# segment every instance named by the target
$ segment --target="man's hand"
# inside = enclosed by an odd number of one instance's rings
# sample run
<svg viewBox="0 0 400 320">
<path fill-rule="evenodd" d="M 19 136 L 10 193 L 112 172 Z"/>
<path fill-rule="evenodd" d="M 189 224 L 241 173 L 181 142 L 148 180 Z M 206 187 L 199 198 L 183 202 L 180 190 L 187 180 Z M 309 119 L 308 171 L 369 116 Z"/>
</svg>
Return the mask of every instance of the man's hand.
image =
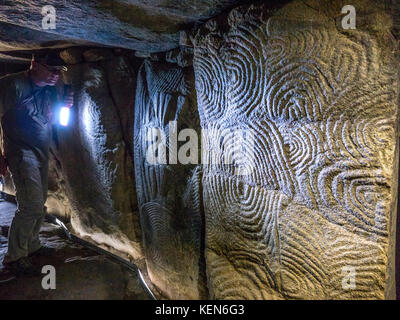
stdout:
<svg viewBox="0 0 400 320">
<path fill-rule="evenodd" d="M 72 90 L 68 91 L 70 92 L 67 92 L 64 98 L 63 105 L 65 107 L 71 108 L 73 106 L 74 102 L 74 94 Z"/>
<path fill-rule="evenodd" d="M 7 166 L 8 168 L 7 162 L 5 157 L 0 153 L 0 176 L 5 176 L 7 172 Z"/>
</svg>

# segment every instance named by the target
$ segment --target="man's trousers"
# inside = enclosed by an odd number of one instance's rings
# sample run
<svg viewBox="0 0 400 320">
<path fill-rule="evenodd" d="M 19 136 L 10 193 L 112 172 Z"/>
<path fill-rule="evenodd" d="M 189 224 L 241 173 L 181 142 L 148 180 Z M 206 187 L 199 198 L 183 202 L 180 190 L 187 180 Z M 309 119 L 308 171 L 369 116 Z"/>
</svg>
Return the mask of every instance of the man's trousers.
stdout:
<svg viewBox="0 0 400 320">
<path fill-rule="evenodd" d="M 5 260 L 11 262 L 27 256 L 39 249 L 41 246 L 39 238 L 39 232 L 46 212 L 45 203 L 47 198 L 48 184 L 48 159 L 40 161 L 36 155 L 32 150 L 22 150 L 18 154 L 7 159 L 9 168 L 15 188 L 17 203 L 17 209 L 10 228 L 9 235 L 8 251 Z"/>
</svg>

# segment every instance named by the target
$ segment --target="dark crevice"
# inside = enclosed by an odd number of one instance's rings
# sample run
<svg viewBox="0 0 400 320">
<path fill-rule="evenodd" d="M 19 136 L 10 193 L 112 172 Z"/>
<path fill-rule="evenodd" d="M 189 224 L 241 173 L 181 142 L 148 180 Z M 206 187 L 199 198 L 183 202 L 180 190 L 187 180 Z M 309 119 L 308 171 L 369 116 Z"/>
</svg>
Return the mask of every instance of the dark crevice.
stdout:
<svg viewBox="0 0 400 320">
<path fill-rule="evenodd" d="M 121 114 L 117 102 L 114 97 L 110 82 L 109 77 L 104 64 L 102 64 L 102 68 L 104 73 L 108 92 L 111 100 L 112 100 L 116 114 L 118 118 L 122 141 L 123 141 L 125 146 L 124 149 L 124 171 L 129 171 L 125 169 L 127 169 L 129 164 L 126 162 L 130 161 L 131 165 L 131 170 L 130 170 L 133 175 L 129 177 L 133 187 L 135 187 L 134 168 L 134 160 L 132 152 L 129 147 L 131 144 L 128 140 L 125 134 Z M 132 194 L 129 201 L 130 205 L 130 209 L 133 215 L 132 218 L 134 218 L 135 213 L 139 214 L 138 206 L 136 208 L 134 204 L 135 202 Z M 135 235 L 135 239 L 141 238 L 141 230 L 134 229 Z M 139 217 L 133 221 L 133 226 L 138 225 L 141 229 L 140 221 Z M 131 68 L 130 61 L 128 65 L 129 71 Z M 134 89 L 136 89 L 136 84 Z M 132 105 L 134 106 L 134 101 Z"/>
</svg>

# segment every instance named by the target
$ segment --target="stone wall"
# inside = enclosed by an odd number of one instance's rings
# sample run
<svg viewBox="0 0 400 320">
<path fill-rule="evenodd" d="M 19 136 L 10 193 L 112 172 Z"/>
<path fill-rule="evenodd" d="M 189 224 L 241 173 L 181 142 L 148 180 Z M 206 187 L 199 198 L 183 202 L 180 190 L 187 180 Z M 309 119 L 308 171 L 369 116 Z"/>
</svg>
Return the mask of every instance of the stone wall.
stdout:
<svg viewBox="0 0 400 320">
<path fill-rule="evenodd" d="M 176 148 L 183 144 L 177 142 L 179 132 L 186 128 L 199 129 L 199 119 L 197 109 L 192 68 L 185 65 L 185 60 L 176 58 L 183 56 L 178 50 L 174 61 L 171 53 L 167 55 L 169 63 L 162 54 L 158 61 L 145 60 L 139 71 L 135 106 L 134 151 L 136 182 L 147 268 L 151 280 L 167 297 L 175 299 L 191 299 L 206 298 L 204 269 L 201 233 L 202 226 L 201 179 L 201 168 L 193 164 L 183 165 L 169 157 L 177 151 L 171 141 L 176 141 Z M 153 164 L 147 155 L 156 137 L 148 136 L 152 129 L 158 129 L 166 136 L 164 141 L 166 161 Z M 160 134 L 158 139 L 162 139 Z"/>
<path fill-rule="evenodd" d="M 203 130 L 243 130 L 255 133 L 254 150 L 245 161 L 256 163 L 252 171 L 244 176 L 235 174 L 234 169 L 239 164 L 225 165 L 221 157 L 212 165 L 204 165 L 202 181 L 206 224 L 205 231 L 207 278 L 212 299 L 379 299 L 393 296 L 394 231 L 397 177 L 398 62 L 393 54 L 396 42 L 390 32 L 390 18 L 378 3 L 354 1 L 358 22 L 356 30 L 344 30 L 341 26 L 343 1 L 293 1 L 278 10 L 273 10 L 262 4 L 236 8 L 225 16 L 209 21 L 194 36 L 194 66 L 199 113 Z M 355 270 L 355 287 L 349 290 L 345 276 Z"/>
<path fill-rule="evenodd" d="M 72 50 L 61 54 L 70 64 L 64 80 L 73 85 L 75 102 L 69 126 L 65 128 L 58 126 L 54 128 L 52 152 L 56 166 L 51 167 L 58 178 L 56 185 L 69 203 L 71 225 L 76 233 L 95 242 L 109 247 L 138 259 L 142 257 L 140 229 L 134 180 L 132 153 L 130 147 L 132 139 L 134 93 L 136 85 L 132 62 L 126 56 L 114 54 L 112 50 L 91 49 L 81 52 Z M 55 189 L 52 193 L 54 199 Z"/>
</svg>

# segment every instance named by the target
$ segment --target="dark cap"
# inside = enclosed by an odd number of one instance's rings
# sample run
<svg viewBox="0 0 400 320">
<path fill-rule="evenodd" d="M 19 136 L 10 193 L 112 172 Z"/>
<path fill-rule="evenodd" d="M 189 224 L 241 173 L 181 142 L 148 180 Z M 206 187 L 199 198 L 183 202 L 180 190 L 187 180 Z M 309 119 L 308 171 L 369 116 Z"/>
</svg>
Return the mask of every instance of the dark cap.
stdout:
<svg viewBox="0 0 400 320">
<path fill-rule="evenodd" d="M 64 61 L 60 58 L 59 53 L 49 51 L 51 52 L 42 52 L 34 53 L 32 57 L 32 60 L 42 64 L 48 65 L 49 69 L 66 71 L 68 70 L 66 66 Z"/>
</svg>

